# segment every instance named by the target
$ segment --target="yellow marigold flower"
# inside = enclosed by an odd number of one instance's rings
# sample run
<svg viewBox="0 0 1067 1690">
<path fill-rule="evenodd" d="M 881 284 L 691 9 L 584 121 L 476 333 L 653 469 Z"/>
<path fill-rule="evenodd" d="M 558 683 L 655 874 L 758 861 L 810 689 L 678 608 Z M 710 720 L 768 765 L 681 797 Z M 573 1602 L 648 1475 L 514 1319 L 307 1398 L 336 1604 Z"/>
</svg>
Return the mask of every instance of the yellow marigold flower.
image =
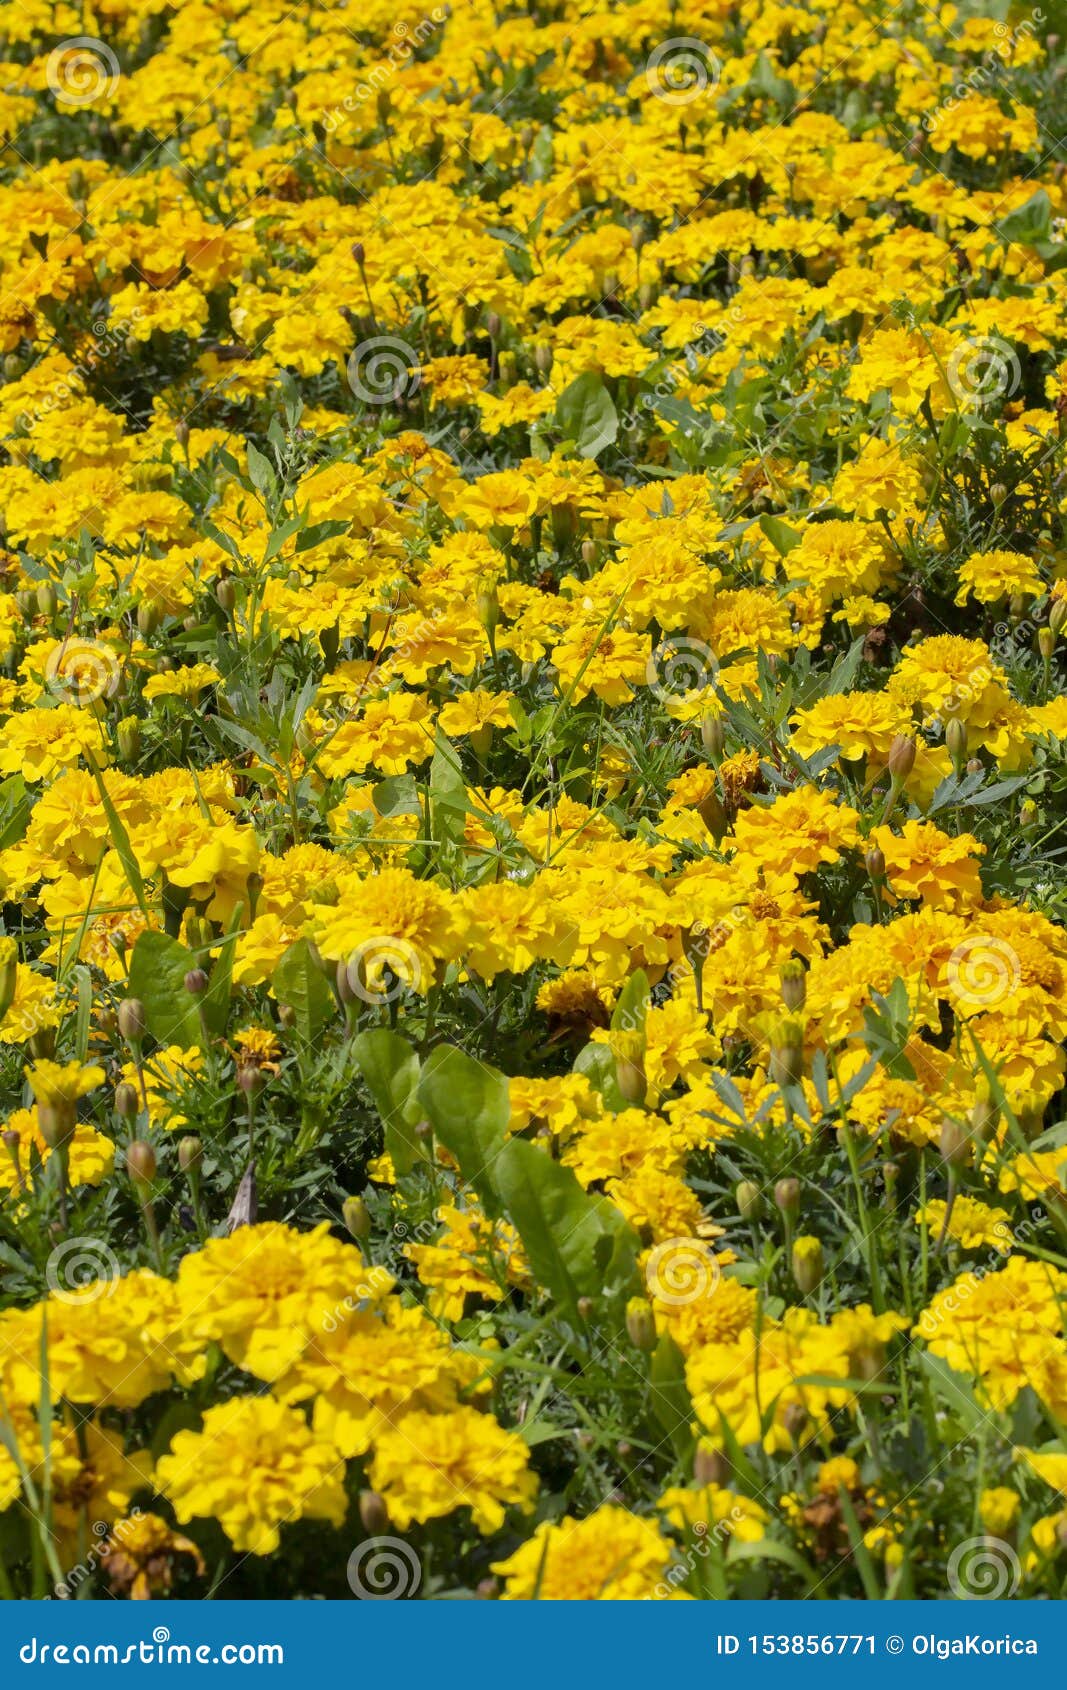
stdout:
<svg viewBox="0 0 1067 1690">
<path fill-rule="evenodd" d="M 1008 550 L 971 554 L 959 570 L 959 589 L 954 603 L 962 606 L 970 596 L 982 603 L 993 603 L 1002 597 L 1018 594 L 1038 595 L 1044 587 L 1038 570 L 1031 557 Z"/>
<path fill-rule="evenodd" d="M 695 1527 L 701 1535 L 706 1527 L 708 1536 L 722 1543 L 733 1537 L 743 1543 L 759 1542 L 764 1538 L 769 1515 L 760 1504 L 745 1496 L 715 1484 L 708 1484 L 701 1487 L 668 1489 L 659 1500 L 658 1510 L 672 1526 L 681 1531 L 691 1531 Z"/>
<path fill-rule="evenodd" d="M 507 1559 L 493 1564 L 493 1571 L 505 1581 L 504 1599 L 577 1600 L 633 1600 L 651 1597 L 668 1569 L 672 1550 L 653 1522 L 608 1503 L 581 1521 L 569 1517 L 557 1523 L 545 1522 Z"/>
<path fill-rule="evenodd" d="M 435 981 L 438 963 L 455 957 L 461 948 L 461 916 L 454 898 L 432 880 L 421 880 L 400 866 L 364 878 L 345 877 L 336 906 L 317 906 L 313 922 L 319 948 L 327 959 L 357 963 L 369 1003 L 382 988 L 386 968 L 407 988 L 425 995 Z"/>
<path fill-rule="evenodd" d="M 144 693 L 145 699 L 175 698 L 188 702 L 196 702 L 206 687 L 217 685 L 221 678 L 219 672 L 211 664 L 199 663 L 153 675 L 146 683 Z"/>
<path fill-rule="evenodd" d="M 43 1169 L 54 1152 L 41 1133 L 37 1117 L 33 1110 L 15 1110 L 6 1120 L 4 1131 L 18 1135 L 19 1144 L 14 1150 L 0 1152 L 0 1188 L 13 1193 L 26 1189 L 32 1178 L 31 1146 L 35 1147 Z M 115 1155 L 115 1144 L 87 1122 L 78 1122 L 66 1146 L 68 1179 L 72 1186 L 99 1186 L 111 1171 Z"/>
<path fill-rule="evenodd" d="M 931 823 L 907 819 L 898 835 L 888 826 L 875 827 L 870 834 L 870 843 L 884 853 L 888 880 L 893 893 L 903 898 L 920 898 L 927 905 L 950 908 L 978 902 L 983 894 L 977 858 L 985 854 L 985 846 L 968 832 L 949 836 Z"/>
<path fill-rule="evenodd" d="M 183 1257 L 176 1284 L 187 1330 L 203 1342 L 216 1339 L 233 1362 L 271 1383 L 294 1365 L 310 1340 L 354 1300 L 374 1304 L 389 1294 L 393 1281 L 383 1268 L 368 1269 L 358 1248 L 331 1238 L 328 1222 L 302 1233 L 275 1221 L 239 1228 L 228 1237 L 208 1240 L 204 1248 Z"/>
<path fill-rule="evenodd" d="M 984 1529 L 993 1536 L 1007 1538 L 1014 1529 L 1019 1517 L 1021 1505 L 1019 1494 L 1003 1485 L 983 1490 L 979 1498 L 979 1514 Z"/>
<path fill-rule="evenodd" d="M 979 1200 L 957 1193 L 946 1228 L 945 1223 L 947 1204 L 942 1199 L 931 1199 L 914 1214 L 916 1223 L 926 1227 L 935 1238 L 940 1237 L 943 1230 L 965 1250 L 991 1248 L 1005 1255 L 1011 1250 L 1014 1241 L 1007 1211 L 987 1205 Z"/>
<path fill-rule="evenodd" d="M 103 1083 L 105 1077 L 104 1070 L 96 1065 L 85 1065 L 75 1062 L 63 1065 L 50 1060 L 40 1059 L 24 1071 L 37 1104 L 49 1107 L 73 1104 Z"/>
<path fill-rule="evenodd" d="M 281 1524 L 296 1519 L 323 1519 L 336 1529 L 343 1524 L 347 1510 L 343 1463 L 332 1446 L 311 1432 L 302 1414 L 268 1397 L 237 1397 L 207 1410 L 201 1431 L 180 1431 L 172 1441 L 170 1452 L 158 1461 L 155 1478 L 158 1489 L 171 1503 L 180 1524 L 199 1516 L 216 1519 L 236 1550 L 264 1556 L 279 1550 Z"/>
<path fill-rule="evenodd" d="M 406 1413 L 397 1425 L 379 1432 L 370 1469 L 371 1484 L 386 1500 L 390 1517 L 400 1530 L 468 1508 L 476 1528 L 486 1536 L 502 1527 L 508 1507 L 514 1505 L 525 1511 L 532 1507 L 538 1486 L 537 1476 L 528 1469 L 529 1451 L 521 1437 L 472 1407 L 461 1407 L 443 1414 Z"/>
<path fill-rule="evenodd" d="M 431 1288 L 430 1309 L 436 1318 L 452 1321 L 461 1319 L 468 1294 L 474 1294 L 494 1303 L 502 1300 L 511 1285 L 529 1285 L 529 1270 L 516 1232 L 504 1221 L 490 1223 L 477 1207 L 460 1208 L 450 1205 L 437 1210 L 437 1218 L 446 1230 L 431 1244 L 406 1244 L 404 1254 L 414 1263 L 421 1283 Z"/>
</svg>

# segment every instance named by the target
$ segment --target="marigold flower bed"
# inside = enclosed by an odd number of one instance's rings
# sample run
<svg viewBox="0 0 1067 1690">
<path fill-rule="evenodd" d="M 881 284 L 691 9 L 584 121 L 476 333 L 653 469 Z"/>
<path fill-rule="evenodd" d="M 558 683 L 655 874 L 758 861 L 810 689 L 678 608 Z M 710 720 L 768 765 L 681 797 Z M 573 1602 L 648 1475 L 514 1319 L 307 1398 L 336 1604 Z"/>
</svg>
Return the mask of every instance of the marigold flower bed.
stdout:
<svg viewBox="0 0 1067 1690">
<path fill-rule="evenodd" d="M 930 6 L 639 4 L 275 5 L 206 0 L 85 10 L 4 2 L 0 124 L 0 1116 L 0 1591 L 9 1597 L 654 1599 L 1061 1596 L 1067 1569 L 1067 987 L 1064 417 L 1067 412 L 1067 101 L 1048 13 Z"/>
</svg>

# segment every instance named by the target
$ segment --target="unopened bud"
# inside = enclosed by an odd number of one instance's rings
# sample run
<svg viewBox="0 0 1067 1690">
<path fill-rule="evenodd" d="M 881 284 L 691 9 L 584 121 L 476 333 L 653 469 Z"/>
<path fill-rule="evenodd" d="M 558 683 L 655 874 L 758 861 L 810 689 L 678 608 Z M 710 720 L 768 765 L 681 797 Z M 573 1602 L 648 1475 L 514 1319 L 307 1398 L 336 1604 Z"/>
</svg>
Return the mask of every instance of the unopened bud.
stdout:
<svg viewBox="0 0 1067 1690">
<path fill-rule="evenodd" d="M 114 1104 L 116 1112 L 121 1118 L 132 1119 L 138 1114 L 140 1106 L 140 1099 L 136 1088 L 129 1082 L 123 1081 L 116 1086 Z"/>
<path fill-rule="evenodd" d="M 796 959 L 789 959 L 780 967 L 780 977 L 782 997 L 787 1009 L 792 1012 L 798 1012 L 804 1008 L 806 997 L 806 972 L 802 963 Z"/>
<path fill-rule="evenodd" d="M 139 757 L 142 744 L 142 733 L 140 721 L 134 717 L 126 717 L 121 720 L 117 729 L 117 738 L 120 755 L 125 762 L 133 762 Z"/>
<path fill-rule="evenodd" d="M 1050 662 L 1054 654 L 1057 641 L 1056 635 L 1050 627 L 1042 627 L 1037 634 L 1037 646 L 1039 654 L 1044 662 Z"/>
<path fill-rule="evenodd" d="M 794 1241 L 791 1259 L 792 1273 L 798 1288 L 803 1296 L 810 1296 L 822 1281 L 824 1270 L 824 1255 L 821 1240 L 813 1235 L 803 1235 Z"/>
<path fill-rule="evenodd" d="M 1062 632 L 1067 621 L 1067 597 L 1058 597 L 1053 602 L 1049 610 L 1048 625 L 1053 634 L 1058 636 Z"/>
<path fill-rule="evenodd" d="M 225 615 L 231 615 L 236 603 L 236 588 L 233 581 L 230 577 L 223 577 L 217 584 L 215 590 L 216 600 Z"/>
<path fill-rule="evenodd" d="M 147 1029 L 146 1013 L 144 1005 L 138 998 L 127 998 L 119 1005 L 117 1013 L 118 1027 L 123 1038 L 131 1045 L 139 1045 L 144 1039 Z"/>
<path fill-rule="evenodd" d="M 179 1141 L 177 1153 L 179 1167 L 182 1172 L 188 1173 L 198 1171 L 203 1161 L 203 1147 L 201 1139 L 195 1135 L 186 1135 Z"/>
<path fill-rule="evenodd" d="M 700 728 L 702 745 L 709 758 L 717 766 L 722 757 L 725 747 L 725 729 L 722 715 L 708 712 L 702 719 Z"/>
<path fill-rule="evenodd" d="M 957 767 L 966 759 L 968 747 L 968 734 L 966 725 L 960 718 L 954 717 L 949 720 L 945 730 L 945 741 L 947 749 Z"/>
<path fill-rule="evenodd" d="M 365 1201 L 360 1196 L 348 1196 L 342 1206 L 342 1217 L 346 1228 L 352 1237 L 358 1240 L 364 1240 L 369 1236 L 371 1229 L 371 1217 Z"/>
<path fill-rule="evenodd" d="M 774 1187 L 774 1203 L 781 1213 L 788 1218 L 796 1218 L 800 1209 L 800 1183 L 795 1177 L 787 1177 L 779 1180 Z"/>
<path fill-rule="evenodd" d="M 939 1138 L 939 1151 L 944 1162 L 951 1168 L 962 1168 L 970 1162 L 973 1150 L 973 1144 L 970 1134 L 965 1127 L 946 1116 L 943 1120 Z"/>
<path fill-rule="evenodd" d="M 723 1452 L 702 1441 L 697 1446 L 694 1456 L 693 1475 L 694 1485 L 702 1488 L 709 1485 L 718 1486 L 724 1485 L 730 1474 L 730 1466 Z"/>
<path fill-rule="evenodd" d="M 143 1140 L 133 1140 L 126 1150 L 126 1165 L 129 1176 L 136 1189 L 145 1187 L 155 1178 L 157 1167 L 156 1155 L 151 1145 Z"/>
<path fill-rule="evenodd" d="M 890 773 L 897 781 L 904 781 L 913 769 L 917 752 L 916 742 L 910 735 L 897 734 L 891 745 L 888 758 L 888 765 Z"/>
<path fill-rule="evenodd" d="M 742 1180 L 736 1185 L 735 1198 L 739 1214 L 746 1222 L 753 1223 L 759 1219 L 763 1211 L 763 1197 L 759 1186 L 749 1180 Z"/>
<path fill-rule="evenodd" d="M 210 982 L 207 973 L 201 968 L 197 967 L 188 971 L 184 978 L 184 988 L 191 995 L 198 997 L 202 996 L 208 989 Z"/>
<path fill-rule="evenodd" d="M 490 577 L 484 577 L 478 581 L 476 591 L 476 612 L 481 623 L 487 634 L 492 635 L 499 623 L 499 602 L 496 581 Z"/>
<path fill-rule="evenodd" d="M 878 882 L 884 881 L 886 874 L 886 859 L 883 851 L 877 847 L 872 847 L 865 854 L 865 865 L 872 880 Z"/>
<path fill-rule="evenodd" d="M 360 1519 L 365 1530 L 372 1536 L 379 1536 L 387 1531 L 390 1523 L 387 1505 L 381 1494 L 373 1490 L 365 1489 L 360 1491 L 358 1503 Z"/>
<path fill-rule="evenodd" d="M 650 1303 L 644 1298 L 631 1298 L 626 1307 L 626 1328 L 631 1341 L 637 1349 L 649 1353 L 656 1348 L 657 1338 L 654 1314 Z"/>
<path fill-rule="evenodd" d="M 157 602 L 150 600 L 142 600 L 138 607 L 137 616 L 137 626 L 140 633 L 145 637 L 149 637 L 160 627 L 162 620 L 162 612 Z"/>
</svg>

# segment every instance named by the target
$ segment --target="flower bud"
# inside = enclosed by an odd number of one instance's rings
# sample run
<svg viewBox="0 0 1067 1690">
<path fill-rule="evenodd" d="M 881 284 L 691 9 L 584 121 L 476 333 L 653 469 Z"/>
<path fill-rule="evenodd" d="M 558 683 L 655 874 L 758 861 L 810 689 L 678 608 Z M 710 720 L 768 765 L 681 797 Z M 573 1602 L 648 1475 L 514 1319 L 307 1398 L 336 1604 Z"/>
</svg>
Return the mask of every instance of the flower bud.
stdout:
<svg viewBox="0 0 1067 1690">
<path fill-rule="evenodd" d="M 803 1296 L 810 1296 L 821 1282 L 824 1272 L 824 1255 L 821 1240 L 814 1235 L 802 1235 L 794 1241 L 791 1258 L 792 1273 L 798 1288 Z"/>
<path fill-rule="evenodd" d="M 972 1139 L 966 1128 L 946 1116 L 942 1123 L 939 1140 L 939 1151 L 944 1162 L 951 1168 L 957 1169 L 966 1166 L 971 1160 L 973 1149 Z"/>
<path fill-rule="evenodd" d="M 702 1488 L 709 1485 L 722 1486 L 730 1476 L 729 1462 L 723 1452 L 704 1441 L 699 1441 L 694 1456 L 693 1475 L 694 1485 Z"/>
<path fill-rule="evenodd" d="M 379 1536 L 388 1531 L 390 1522 L 386 1502 L 379 1492 L 368 1489 L 364 1489 L 359 1492 L 358 1506 L 361 1523 L 370 1536 Z"/>
<path fill-rule="evenodd" d="M 483 577 L 478 582 L 476 588 L 476 610 L 479 620 L 488 635 L 492 635 L 499 623 L 499 601 L 496 581 L 491 577 Z"/>
<path fill-rule="evenodd" d="M 186 1135 L 179 1141 L 177 1153 L 179 1167 L 184 1173 L 197 1172 L 203 1163 L 203 1147 L 201 1139 L 194 1135 Z"/>
<path fill-rule="evenodd" d="M 906 780 L 914 767 L 917 751 L 916 741 L 910 736 L 898 733 L 891 744 L 888 759 L 888 765 L 891 776 L 898 781 Z"/>
<path fill-rule="evenodd" d="M 809 1421 L 809 1413 L 802 1403 L 794 1401 L 788 1404 L 783 1415 L 783 1425 L 793 1444 L 798 1446 Z"/>
<path fill-rule="evenodd" d="M 761 1190 L 752 1180 L 741 1180 L 735 1188 L 735 1198 L 739 1213 L 746 1222 L 753 1223 L 759 1219 L 763 1211 L 763 1199 Z"/>
<path fill-rule="evenodd" d="M 888 1161 L 883 1164 L 882 1173 L 885 1189 L 886 1204 L 891 1211 L 897 1207 L 897 1190 L 900 1172 L 899 1164 Z"/>
<path fill-rule="evenodd" d="M 644 1041 L 640 1033 L 615 1030 L 610 1035 L 610 1047 L 615 1058 L 616 1078 L 619 1091 L 627 1103 L 637 1106 L 643 1106 L 647 1095 L 647 1079 L 644 1066 Z"/>
<path fill-rule="evenodd" d="M 233 581 L 230 577 L 222 577 L 215 587 L 215 597 L 219 606 L 227 617 L 231 614 L 236 604 L 236 588 Z"/>
<path fill-rule="evenodd" d="M 1053 601 L 1049 611 L 1048 620 L 1048 625 L 1053 634 L 1057 636 L 1062 632 L 1067 621 L 1067 597 L 1058 597 Z"/>
<path fill-rule="evenodd" d="M 364 1240 L 369 1236 L 371 1229 L 371 1217 L 365 1201 L 360 1196 L 349 1196 L 344 1201 L 342 1208 L 342 1217 L 346 1228 L 354 1239 Z"/>
<path fill-rule="evenodd" d="M 69 1143 L 75 1132 L 77 1120 L 76 1104 L 68 1099 L 56 1099 L 53 1103 L 37 1105 L 37 1118 L 41 1136 L 50 1149 L 57 1150 Z"/>
<path fill-rule="evenodd" d="M 133 1140 L 126 1150 L 126 1163 L 127 1171 L 135 1189 L 141 1189 L 148 1185 L 155 1178 L 157 1167 L 155 1152 L 150 1144 L 143 1140 Z"/>
<path fill-rule="evenodd" d="M 208 989 L 210 983 L 207 973 L 201 968 L 197 967 L 188 971 L 184 978 L 184 987 L 189 994 L 196 997 L 202 996 Z"/>
<path fill-rule="evenodd" d="M 132 1046 L 139 1045 L 144 1039 L 147 1029 L 146 1013 L 144 1005 L 139 999 L 127 998 L 118 1007 L 117 1015 L 119 1030 L 123 1038 Z"/>
<path fill-rule="evenodd" d="M 645 1298 L 631 1298 L 627 1304 L 626 1313 L 626 1328 L 631 1341 L 637 1349 L 649 1353 L 656 1348 L 657 1338 L 654 1315 L 651 1305 Z"/>
<path fill-rule="evenodd" d="M 803 964 L 797 959 L 789 959 L 780 967 L 780 977 L 782 996 L 787 1009 L 794 1013 L 803 1009 L 806 1001 L 806 974 Z"/>
<path fill-rule="evenodd" d="M 139 757 L 142 744 L 142 733 L 140 721 L 135 717 L 125 717 L 118 723 L 117 736 L 119 751 L 123 760 L 129 762 L 135 761 Z"/>
<path fill-rule="evenodd" d="M 946 747 L 954 763 L 957 767 L 966 759 L 968 747 L 968 735 L 965 723 L 959 717 L 953 717 L 948 722 L 945 732 L 945 739 Z"/>
<path fill-rule="evenodd" d="M 865 854 L 865 865 L 872 881 L 881 882 L 885 880 L 886 874 L 886 861 L 884 853 L 879 847 L 872 847 Z"/>
<path fill-rule="evenodd" d="M 794 1219 L 798 1216 L 800 1208 L 800 1183 L 795 1177 L 786 1177 L 779 1180 L 774 1187 L 774 1203 L 785 1217 Z"/>
<path fill-rule="evenodd" d="M 702 745 L 707 755 L 717 767 L 725 748 L 725 726 L 721 715 L 709 712 L 702 717 L 700 730 Z"/>
<path fill-rule="evenodd" d="M 576 1309 L 579 1317 L 583 1322 L 588 1323 L 592 1316 L 595 1310 L 595 1305 L 594 1301 L 591 1297 L 583 1295 L 577 1299 Z"/>
<path fill-rule="evenodd" d="M 145 637 L 150 637 L 160 627 L 162 620 L 162 611 L 156 602 L 148 600 L 142 600 L 138 607 L 137 616 L 137 626 L 140 633 Z"/>
<path fill-rule="evenodd" d="M 1054 654 L 1057 641 L 1056 635 L 1050 627 L 1043 627 L 1038 630 L 1037 639 L 1038 652 L 1045 663 L 1050 662 Z"/>
<path fill-rule="evenodd" d="M 1031 799 L 1025 799 L 1020 806 L 1019 818 L 1020 826 L 1025 829 L 1036 825 L 1039 818 L 1038 805 Z"/>
<path fill-rule="evenodd" d="M 239 1067 L 237 1075 L 237 1082 L 240 1089 L 250 1098 L 258 1095 L 266 1086 L 266 1077 L 262 1069 L 252 1063 Z"/>
<path fill-rule="evenodd" d="M 116 1112 L 121 1118 L 132 1119 L 139 1113 L 140 1099 L 136 1088 L 129 1082 L 123 1081 L 116 1086 L 114 1104 Z"/>
</svg>

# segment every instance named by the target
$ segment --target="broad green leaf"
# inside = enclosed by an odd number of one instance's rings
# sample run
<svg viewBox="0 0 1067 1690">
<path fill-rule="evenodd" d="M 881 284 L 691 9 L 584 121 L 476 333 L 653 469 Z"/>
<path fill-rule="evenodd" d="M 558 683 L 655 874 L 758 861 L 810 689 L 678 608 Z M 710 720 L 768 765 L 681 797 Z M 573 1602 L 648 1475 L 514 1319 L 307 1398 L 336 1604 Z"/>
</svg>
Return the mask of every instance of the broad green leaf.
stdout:
<svg viewBox="0 0 1067 1690">
<path fill-rule="evenodd" d="M 200 1002 L 200 1011 L 208 1031 L 216 1038 L 222 1038 L 225 1034 L 229 1017 L 232 992 L 232 972 L 237 941 L 240 935 L 244 905 L 237 903 L 230 924 L 230 929 L 224 940 L 210 973 L 209 985 Z"/>
<path fill-rule="evenodd" d="M 618 418 L 615 406 L 600 376 L 588 370 L 571 382 L 558 399 L 555 413 L 556 423 L 565 438 L 573 441 L 579 454 L 584 457 L 593 458 L 617 438 Z"/>
<path fill-rule="evenodd" d="M 128 995 L 143 1002 L 149 1030 L 162 1046 L 173 1044 L 187 1048 L 202 1045 L 203 1039 L 197 1002 L 185 987 L 185 976 L 197 966 L 194 954 L 176 940 L 161 932 L 149 930 L 141 933 L 134 946 L 130 964 Z"/>
<path fill-rule="evenodd" d="M 490 1173 L 506 1214 L 518 1232 L 535 1278 L 576 1318 L 579 1296 L 601 1297 L 635 1286 L 635 1262 L 640 1242 L 618 1209 L 604 1197 L 592 1196 L 583 1189 L 574 1173 L 526 1140 L 512 1138 L 495 1156 Z"/>
<path fill-rule="evenodd" d="M 759 525 L 762 531 L 775 547 L 781 556 L 785 556 L 801 543 L 801 534 L 781 519 L 772 515 L 764 514 L 759 517 Z"/>
<path fill-rule="evenodd" d="M 591 1041 L 580 1051 L 574 1063 L 574 1072 L 582 1074 L 600 1095 L 606 1108 L 612 1113 L 618 1113 L 629 1106 L 623 1097 L 618 1086 L 615 1059 L 609 1047 L 603 1043 Z"/>
<path fill-rule="evenodd" d="M 612 1029 L 630 1032 L 643 1031 L 650 1001 L 650 989 L 647 975 L 639 969 L 628 979 L 616 1003 L 611 1022 Z"/>
<path fill-rule="evenodd" d="M 373 1099 L 384 1126 L 384 1144 L 398 1176 L 408 1173 L 416 1160 L 423 1154 L 412 1130 L 422 1115 L 417 1093 L 420 1075 L 420 1064 L 416 1052 L 402 1036 L 388 1028 L 374 1028 L 361 1033 L 352 1040 L 352 1052 Z"/>
<path fill-rule="evenodd" d="M 313 957 L 308 940 L 302 937 L 287 949 L 274 970 L 272 985 L 276 998 L 294 1009 L 296 1030 L 304 1046 L 309 1047 L 316 1043 L 323 1028 L 336 1011 L 336 1001 L 328 983 Z"/>
<path fill-rule="evenodd" d="M 476 1189 L 490 1218 L 500 1214 L 500 1202 L 494 1183 L 494 1164 L 506 1140 L 510 1112 L 508 1080 L 502 1073 L 452 1047 L 439 1046 L 425 1059 L 417 1095 L 436 1135 L 457 1160 L 463 1178 Z"/>
</svg>

